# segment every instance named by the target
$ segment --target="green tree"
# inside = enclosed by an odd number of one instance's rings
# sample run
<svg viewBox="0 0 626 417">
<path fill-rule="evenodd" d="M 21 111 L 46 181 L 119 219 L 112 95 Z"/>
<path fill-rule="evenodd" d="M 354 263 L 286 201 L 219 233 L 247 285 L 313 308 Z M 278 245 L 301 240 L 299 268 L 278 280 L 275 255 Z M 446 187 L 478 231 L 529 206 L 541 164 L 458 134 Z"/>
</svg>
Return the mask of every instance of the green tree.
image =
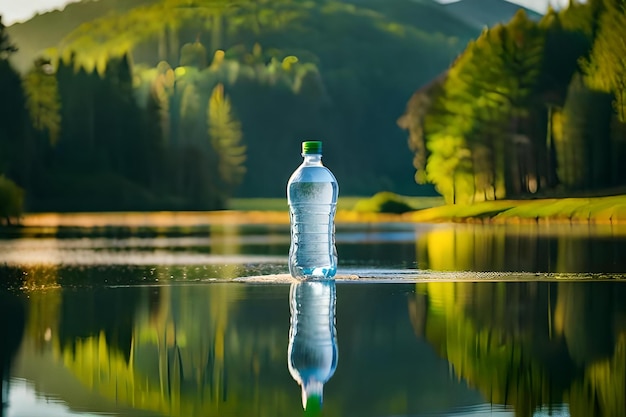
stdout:
<svg viewBox="0 0 626 417">
<path fill-rule="evenodd" d="M 32 168 L 29 162 L 29 155 L 31 151 L 31 141 L 28 116 L 25 106 L 25 98 L 20 75 L 9 62 L 9 57 L 18 50 L 10 39 L 0 17 L 0 172 L 24 187 L 28 187 L 31 181 L 30 174 Z"/>
<path fill-rule="evenodd" d="M 199 41 L 195 41 L 197 42 L 184 44 L 181 50 L 180 65 L 183 66 L 194 66 L 200 69 L 206 68 L 207 64 L 207 57 L 206 48 Z"/>
<path fill-rule="evenodd" d="M 5 60 L 9 58 L 12 54 L 18 51 L 18 48 L 14 45 L 10 39 L 5 26 L 2 21 L 2 15 L 0 15 L 0 60 Z"/>
<path fill-rule="evenodd" d="M 426 171 L 426 165 L 428 157 L 428 153 L 424 129 L 425 117 L 431 109 L 434 101 L 438 99 L 447 75 L 446 73 L 415 92 L 407 104 L 405 112 L 397 121 L 398 126 L 408 131 L 409 135 L 408 144 L 410 150 L 414 153 L 413 161 L 413 165 L 416 169 L 415 180 L 418 184 L 424 184 L 428 182 Z"/>
<path fill-rule="evenodd" d="M 206 144 L 206 126 L 205 121 L 202 115 L 204 109 L 200 107 L 200 97 L 194 84 L 190 83 L 184 86 L 181 100 L 180 111 L 180 136 L 184 143 L 191 143 L 199 145 Z"/>
<path fill-rule="evenodd" d="M 545 36 L 538 24 L 528 19 L 524 12 L 520 10 L 508 24 L 486 29 L 476 40 L 469 43 L 465 51 L 457 59 L 449 71 L 441 89 L 432 99 L 422 125 L 427 149 L 430 153 L 427 160 L 425 172 L 426 176 L 446 198 L 448 202 L 468 202 L 536 192 L 549 176 L 547 169 L 548 154 L 543 136 L 535 134 L 533 127 L 538 116 L 534 110 L 543 60 Z"/>
<path fill-rule="evenodd" d="M 49 60 L 42 59 L 38 59 L 26 75 L 24 79 L 24 87 L 27 97 L 27 105 L 29 112 L 32 125 L 36 131 L 43 133 L 47 135 L 49 144 L 55 145 L 59 137 L 61 120 L 60 111 L 60 100 L 58 89 L 57 81 L 54 75 L 54 69 Z"/>
<path fill-rule="evenodd" d="M 592 44 L 590 23 L 586 18 L 590 13 L 588 5 L 583 9 L 578 4 L 572 4 L 570 7 L 558 13 L 550 8 L 540 22 L 540 26 L 545 32 L 545 48 L 537 96 L 537 105 L 547 109 L 546 120 L 546 148 L 547 153 L 546 182 L 549 187 L 555 187 L 558 183 L 555 132 L 562 132 L 561 126 L 555 126 L 555 120 L 561 123 L 561 111 L 565 103 L 568 88 L 574 74 L 580 71 L 579 63 L 582 57 L 588 56 Z M 559 169 L 570 169 L 559 165 Z M 582 14 L 583 10 L 586 14 Z"/>
<path fill-rule="evenodd" d="M 605 10 L 601 13 L 599 21 L 599 30 L 594 40 L 592 51 L 588 59 L 584 60 L 583 67 L 588 85 L 601 91 L 613 94 L 615 98 L 615 109 L 620 121 L 626 122 L 626 43 L 623 36 L 623 31 L 626 26 L 626 3 L 622 0 L 604 0 Z"/>
<path fill-rule="evenodd" d="M 145 183 L 150 190 L 157 195 L 166 196 L 170 190 L 166 185 L 169 172 L 166 161 L 165 148 L 161 118 L 161 110 L 159 101 L 152 90 L 147 98 L 145 108 L 142 112 L 142 126 L 139 140 L 142 142 L 143 156 L 147 162 L 144 167 Z"/>
<path fill-rule="evenodd" d="M 19 219 L 23 211 L 24 195 L 23 190 L 12 181 L 4 176 L 0 176 L 0 224 L 3 222 L 7 224 L 11 224 L 15 220 Z"/>
<path fill-rule="evenodd" d="M 569 88 L 565 105 L 563 109 L 562 134 L 555 143 L 557 152 L 558 173 L 561 183 L 569 189 L 589 189 L 605 187 L 610 184 L 611 165 L 610 122 L 611 117 L 610 96 L 606 93 L 591 90 L 583 83 L 582 76 L 578 74 L 573 78 Z"/>
<path fill-rule="evenodd" d="M 484 51 L 493 47 L 487 40 L 488 32 L 484 32 L 482 42 L 472 42 L 450 71 L 444 89 L 433 107 L 432 117 L 427 118 L 427 128 L 429 132 L 445 132 L 449 135 L 463 138 L 464 150 L 454 154 L 456 158 L 462 157 L 463 169 L 455 173 L 450 179 L 455 183 L 453 188 L 455 192 L 454 202 L 472 202 L 478 200 L 487 200 L 503 198 L 506 193 L 504 182 L 506 171 L 506 124 L 510 113 L 505 90 L 494 85 L 494 90 L 488 78 L 482 80 L 478 74 L 475 79 L 472 75 L 484 70 L 481 65 L 495 69 L 493 76 L 497 77 L 498 62 L 489 62 L 497 58 L 490 55 L 498 52 Z"/>
<path fill-rule="evenodd" d="M 56 73 L 55 73 L 61 105 L 61 122 L 60 135 L 55 154 L 59 172 L 86 173 L 101 169 L 102 164 L 95 158 L 97 145 L 95 120 L 96 114 L 96 86 L 98 82 L 98 75 L 93 72 L 88 72 L 77 64 L 75 56 L 71 55 L 68 59 L 59 60 Z"/>
<path fill-rule="evenodd" d="M 105 167 L 134 181 L 142 181 L 143 171 L 149 162 L 143 159 L 139 140 L 141 125 L 140 110 L 135 100 L 132 82 L 132 67 L 129 55 L 127 54 L 120 58 L 112 58 L 107 62 L 104 74 L 96 80 L 96 109 L 95 118 L 97 151 L 106 158 Z"/>
<path fill-rule="evenodd" d="M 505 180 L 507 194 L 534 193 L 547 174 L 540 169 L 545 165 L 545 141 L 536 141 L 529 128 L 533 98 L 538 86 L 544 49 L 544 36 L 537 23 L 528 19 L 521 9 L 506 26 L 500 26 L 488 31 L 485 38 L 477 40 L 476 72 L 465 73 L 469 82 L 479 82 L 484 95 L 492 95 L 496 102 L 501 102 L 500 109 L 507 114 L 510 121 L 509 134 L 503 138 L 506 142 L 503 146 L 506 167 Z M 470 77 L 476 78 L 476 81 L 470 81 Z"/>
<path fill-rule="evenodd" d="M 223 184 L 231 191 L 242 182 L 246 171 L 245 163 L 246 159 L 246 147 L 242 141 L 243 136 L 240 122 L 235 117 L 232 111 L 230 99 L 224 93 L 224 89 L 223 84 L 218 84 L 213 90 L 208 105 L 207 117 L 208 123 L 208 131 L 211 144 L 217 155 L 218 160 L 217 164 L 218 168 L 219 176 Z"/>
</svg>

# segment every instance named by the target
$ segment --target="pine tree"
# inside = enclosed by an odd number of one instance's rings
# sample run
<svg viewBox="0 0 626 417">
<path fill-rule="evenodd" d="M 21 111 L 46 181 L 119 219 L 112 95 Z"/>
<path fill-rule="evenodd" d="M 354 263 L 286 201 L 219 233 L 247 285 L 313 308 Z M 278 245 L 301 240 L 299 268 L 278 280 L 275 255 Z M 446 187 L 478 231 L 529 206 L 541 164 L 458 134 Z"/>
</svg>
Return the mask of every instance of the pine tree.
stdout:
<svg viewBox="0 0 626 417">
<path fill-rule="evenodd" d="M 0 60 L 5 60 L 9 58 L 12 54 L 18 51 L 18 48 L 12 43 L 6 30 L 6 26 L 2 23 L 2 15 L 0 15 Z"/>
<path fill-rule="evenodd" d="M 240 122 L 235 117 L 232 112 L 230 99 L 224 93 L 224 88 L 222 84 L 217 84 L 213 90 L 208 105 L 208 131 L 211 144 L 218 157 L 218 170 L 221 181 L 226 186 L 227 191 L 231 191 L 242 182 L 246 171 L 245 163 L 246 159 L 246 147 L 242 142 L 243 135 Z"/>
<path fill-rule="evenodd" d="M 61 121 L 60 109 L 61 105 L 58 89 L 57 81 L 54 75 L 54 69 L 49 60 L 42 59 L 38 59 L 26 75 L 24 79 L 24 86 L 27 97 L 27 106 L 34 129 L 46 135 L 50 145 L 55 145 L 59 137 Z"/>
<path fill-rule="evenodd" d="M 586 82 L 593 88 L 613 94 L 615 98 L 614 106 L 620 121 L 626 122 L 626 43 L 624 39 L 623 32 L 626 25 L 626 3 L 622 0 L 605 0 L 606 9 L 602 12 L 599 22 L 599 29 L 595 38 L 592 50 L 589 58 L 583 61 L 583 70 L 586 75 Z"/>
<path fill-rule="evenodd" d="M 544 36 L 538 25 L 527 18 L 524 12 L 520 10 L 508 24 L 484 30 L 476 40 L 470 43 L 448 72 L 441 94 L 435 96 L 424 120 L 424 132 L 429 155 L 426 167 L 426 175 L 446 197 L 449 202 L 454 202 L 501 198 L 508 194 L 517 194 L 536 191 L 542 179 L 548 176 L 540 167 L 546 167 L 546 163 L 536 163 L 548 158 L 544 140 L 536 140 L 529 128 L 535 95 L 539 85 L 544 46 Z"/>
<path fill-rule="evenodd" d="M 611 114 L 610 103 L 610 96 L 606 93 L 591 90 L 585 86 L 580 75 L 576 75 L 573 79 L 568 91 L 567 99 L 563 111 L 563 131 L 562 138 L 556 143 L 557 149 L 558 175 L 562 183 L 569 189 L 589 189 L 605 187 L 610 185 L 610 121 Z"/>
<path fill-rule="evenodd" d="M 30 135 L 28 116 L 25 106 L 25 96 L 20 75 L 9 62 L 9 58 L 17 49 L 10 39 L 0 16 L 0 174 L 4 174 L 21 186 L 27 189 L 30 185 L 30 177 L 31 167 L 29 160 L 32 143 Z"/>
</svg>

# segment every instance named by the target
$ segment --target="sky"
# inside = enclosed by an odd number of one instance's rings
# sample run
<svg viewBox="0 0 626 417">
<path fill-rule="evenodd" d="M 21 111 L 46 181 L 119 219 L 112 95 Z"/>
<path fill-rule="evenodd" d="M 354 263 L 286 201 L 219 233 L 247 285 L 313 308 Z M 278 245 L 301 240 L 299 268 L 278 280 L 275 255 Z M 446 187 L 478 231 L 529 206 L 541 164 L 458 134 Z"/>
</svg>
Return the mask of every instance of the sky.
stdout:
<svg viewBox="0 0 626 417">
<path fill-rule="evenodd" d="M 56 9 L 61 9 L 67 4 L 77 0 L 0 0 L 0 13 L 3 23 L 8 26 L 14 23 L 27 20 L 36 14 Z M 544 12 L 549 4 L 558 5 L 567 3 L 567 0 L 507 0 L 540 12 Z"/>
</svg>

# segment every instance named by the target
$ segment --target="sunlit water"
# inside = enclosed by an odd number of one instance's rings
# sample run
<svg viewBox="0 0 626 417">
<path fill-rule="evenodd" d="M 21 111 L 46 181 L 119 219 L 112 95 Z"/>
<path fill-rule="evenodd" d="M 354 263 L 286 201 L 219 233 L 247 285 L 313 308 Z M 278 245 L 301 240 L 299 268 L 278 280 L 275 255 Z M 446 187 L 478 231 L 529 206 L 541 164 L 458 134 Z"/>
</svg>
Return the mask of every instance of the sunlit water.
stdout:
<svg viewBox="0 0 626 417">
<path fill-rule="evenodd" d="M 318 327 L 326 318 L 337 335 L 321 345 L 338 352 L 335 373 L 325 371 L 322 405 L 307 413 L 328 416 L 626 416 L 626 354 L 626 233 L 618 228 L 568 226 L 550 227 L 502 227 L 389 224 L 338 225 L 339 276 L 331 291 L 311 292 L 319 295 L 332 294 L 332 300 L 291 299 L 297 285 L 286 277 L 289 234 L 287 225 L 259 226 L 228 225 L 181 233 L 160 232 L 135 234 L 124 229 L 115 232 L 14 237 L 0 240 L 0 366 L 2 373 L 2 416 L 287 416 L 303 415 L 302 373 L 290 370 L 289 346 L 299 343 L 289 328 L 295 317 L 306 317 L 313 305 L 336 306 L 314 316 Z"/>
</svg>

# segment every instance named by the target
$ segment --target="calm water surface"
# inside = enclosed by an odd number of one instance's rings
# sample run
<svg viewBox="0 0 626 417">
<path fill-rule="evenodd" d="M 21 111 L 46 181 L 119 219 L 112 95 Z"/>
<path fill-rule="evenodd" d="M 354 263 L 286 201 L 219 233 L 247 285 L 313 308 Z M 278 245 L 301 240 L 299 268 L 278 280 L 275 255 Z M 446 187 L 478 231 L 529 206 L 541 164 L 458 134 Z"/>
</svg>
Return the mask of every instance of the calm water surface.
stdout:
<svg viewBox="0 0 626 417">
<path fill-rule="evenodd" d="M 360 279 L 339 279 L 334 283 L 261 282 L 245 277 L 286 274 L 289 239 L 287 226 L 208 226 L 186 231 L 133 229 L 32 231 L 0 238 L 0 372 L 2 376 L 2 416 L 273 416 L 626 416 L 626 231 L 615 227 L 533 226 L 504 227 L 390 224 L 338 225 L 339 275 L 359 275 Z M 323 380 L 322 404 L 311 397 L 304 412 L 301 385 L 312 375 Z"/>
</svg>

